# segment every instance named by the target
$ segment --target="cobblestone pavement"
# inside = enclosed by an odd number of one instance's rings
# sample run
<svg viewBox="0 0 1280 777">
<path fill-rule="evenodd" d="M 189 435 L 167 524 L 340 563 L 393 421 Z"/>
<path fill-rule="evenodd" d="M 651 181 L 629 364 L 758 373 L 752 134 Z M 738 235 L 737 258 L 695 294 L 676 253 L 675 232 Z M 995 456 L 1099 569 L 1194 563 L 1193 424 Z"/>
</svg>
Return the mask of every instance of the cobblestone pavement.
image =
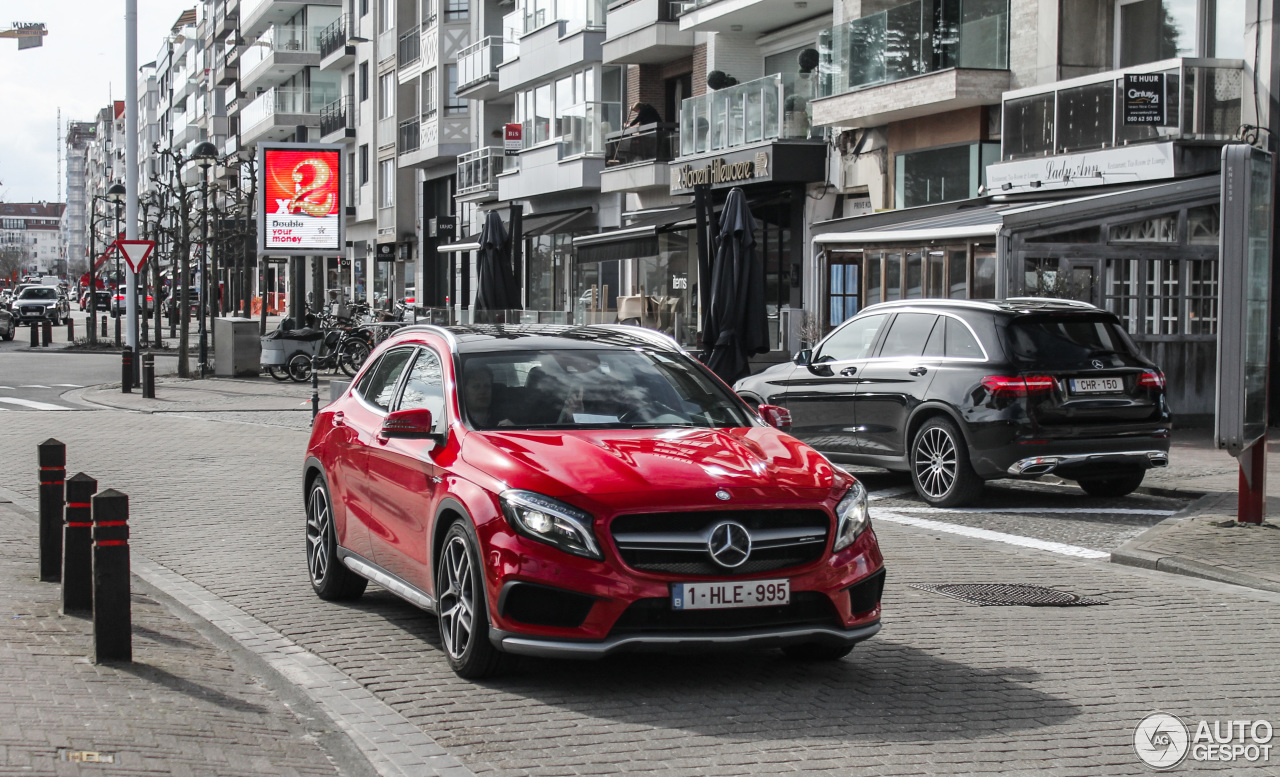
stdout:
<svg viewBox="0 0 1280 777">
<path fill-rule="evenodd" d="M 99 665 L 91 664 L 92 620 L 60 615 L 60 587 L 37 581 L 36 522 L 0 501 L 0 617 L 5 622 L 0 657 L 0 774 L 78 774 L 101 768 L 110 774 L 233 775 L 335 775 L 341 772 L 316 740 L 329 723 L 297 715 L 197 631 L 136 586 L 132 599 L 134 663 Z"/>
<path fill-rule="evenodd" d="M 35 498 L 34 445 L 52 435 L 68 444 L 68 471 L 83 470 L 131 496 L 133 544 L 140 553 L 262 622 L 357 682 L 478 775 L 665 773 L 669 774 L 1143 774 L 1130 743 L 1134 724 L 1159 709 L 1190 720 L 1264 718 L 1280 724 L 1280 666 L 1269 657 L 1280 635 L 1280 596 L 885 521 L 875 524 L 889 567 L 883 632 L 837 664 L 817 665 L 788 662 L 775 652 L 712 657 L 663 656 L 617 657 L 593 664 L 527 660 L 510 676 L 475 685 L 454 678 L 442 656 L 433 619 L 374 586 L 360 602 L 338 605 L 318 601 L 306 583 L 299 473 L 306 432 L 273 426 L 216 423 L 183 415 L 103 412 L 10 414 L 4 421 L 11 466 L 0 473 L 0 485 Z M 1104 600 L 1105 606 L 1066 608 L 977 607 L 908 586 L 960 582 L 1037 583 Z M 1241 764 L 1195 764 L 1181 771 L 1247 773 Z M 1178 502 L 1135 496 L 1142 509 L 1169 510 Z M 1076 544 L 1091 540 L 1074 530 L 1061 537 Z M 1096 547 L 1115 541 L 1102 532 Z M 1253 773 L 1275 773 L 1274 763 Z"/>
</svg>

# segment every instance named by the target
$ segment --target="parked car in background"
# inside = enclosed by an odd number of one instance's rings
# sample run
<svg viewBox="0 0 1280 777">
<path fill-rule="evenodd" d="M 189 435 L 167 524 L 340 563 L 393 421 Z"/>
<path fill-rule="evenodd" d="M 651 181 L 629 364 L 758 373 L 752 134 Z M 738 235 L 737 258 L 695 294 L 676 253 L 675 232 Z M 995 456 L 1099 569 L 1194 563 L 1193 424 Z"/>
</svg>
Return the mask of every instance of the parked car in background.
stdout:
<svg viewBox="0 0 1280 777">
<path fill-rule="evenodd" d="M 9 341 L 13 340 L 15 336 L 17 326 L 14 314 L 10 311 L 6 309 L 0 308 L 0 340 Z"/>
<path fill-rule="evenodd" d="M 770 426 L 670 338 L 634 326 L 535 327 L 403 327 L 376 350 L 347 392 L 318 413 L 303 470 L 309 576 L 317 596 L 331 600 L 357 598 L 370 580 L 438 616 L 444 655 L 458 676 L 478 679 L 500 669 L 510 654 L 591 659 L 630 650 L 780 648 L 793 659 L 835 660 L 878 631 L 884 569 L 862 485 L 799 440 Z"/>
<path fill-rule="evenodd" d="M 172 319 L 178 315 L 180 300 L 183 295 L 181 289 L 169 291 L 163 302 L 162 312 L 168 318 Z M 198 316 L 200 307 L 199 290 L 193 287 L 188 289 L 186 294 L 187 306 L 192 316 Z"/>
<path fill-rule="evenodd" d="M 47 320 L 56 325 L 66 320 L 70 313 L 70 306 L 66 296 L 53 286 L 27 286 L 22 288 L 11 304 L 11 309 L 16 315 L 19 324 L 37 324 Z"/>
<path fill-rule="evenodd" d="M 976 500 L 986 480 L 1037 476 L 1050 473 L 1076 481 L 1089 495 L 1115 497 L 1138 489 L 1148 468 L 1167 466 L 1171 423 L 1163 372 L 1137 349 L 1116 315 L 1076 301 L 1020 297 L 1001 301 L 905 300 L 872 305 L 831 332 L 810 351 L 737 382 L 734 389 L 751 405 L 786 409 L 792 433 L 836 462 L 910 472 L 918 495 L 936 506 L 958 506 Z"/>
<path fill-rule="evenodd" d="M 107 290 L 101 289 L 91 293 L 87 291 L 81 296 L 80 307 L 81 311 L 88 311 L 90 308 L 90 300 L 91 294 L 95 298 L 93 307 L 97 313 L 107 313 L 111 307 L 112 293 Z"/>
<path fill-rule="evenodd" d="M 127 312 L 127 303 L 125 291 L 117 291 L 112 295 L 110 308 L 112 317 L 117 317 L 123 315 Z M 139 312 L 145 315 L 150 315 L 154 310 L 154 300 L 151 294 L 145 294 L 145 304 L 139 306 Z"/>
</svg>

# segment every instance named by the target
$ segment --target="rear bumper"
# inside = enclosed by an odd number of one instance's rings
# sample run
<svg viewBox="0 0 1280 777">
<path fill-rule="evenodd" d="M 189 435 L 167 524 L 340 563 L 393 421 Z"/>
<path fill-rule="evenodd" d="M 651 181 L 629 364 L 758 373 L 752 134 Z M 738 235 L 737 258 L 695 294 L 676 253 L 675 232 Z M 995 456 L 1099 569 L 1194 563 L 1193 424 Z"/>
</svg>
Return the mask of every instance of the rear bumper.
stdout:
<svg viewBox="0 0 1280 777">
<path fill-rule="evenodd" d="M 1129 451 L 1076 453 L 1030 457 L 1019 460 L 1007 468 L 1007 473 L 1012 476 L 1019 477 L 1037 476 L 1056 472 L 1068 476 L 1074 471 L 1080 471 L 1106 467 L 1136 467 L 1144 469 L 1168 466 L 1168 453 L 1164 450 L 1131 450 Z"/>
<path fill-rule="evenodd" d="M 767 648 L 806 643 L 817 643 L 850 646 L 874 636 L 881 628 L 880 621 L 848 629 L 817 626 L 806 626 L 738 631 L 730 633 L 710 631 L 704 632 L 648 633 L 641 635 L 622 635 L 597 641 L 560 640 L 519 635 L 494 629 L 490 629 L 490 639 L 497 648 L 509 653 L 549 658 L 565 658 L 595 660 L 614 653 L 630 651 L 654 651 L 671 652 L 685 650 L 700 652 L 717 649 Z"/>
</svg>

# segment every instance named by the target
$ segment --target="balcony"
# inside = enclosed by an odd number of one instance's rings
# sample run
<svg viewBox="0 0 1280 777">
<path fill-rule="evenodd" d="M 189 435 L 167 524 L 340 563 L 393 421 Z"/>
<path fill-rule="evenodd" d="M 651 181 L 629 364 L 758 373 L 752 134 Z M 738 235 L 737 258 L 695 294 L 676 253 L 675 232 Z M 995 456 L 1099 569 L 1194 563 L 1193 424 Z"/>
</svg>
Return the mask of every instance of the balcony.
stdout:
<svg viewBox="0 0 1280 777">
<path fill-rule="evenodd" d="M 355 115 L 352 98 L 348 95 L 325 106 L 321 109 L 319 123 L 322 142 L 333 142 L 355 138 Z"/>
<path fill-rule="evenodd" d="M 459 156 L 457 164 L 457 187 L 456 196 L 459 200 L 470 201 L 482 201 L 496 198 L 498 191 L 498 174 L 514 168 L 515 157 L 505 157 L 503 148 L 494 146 L 475 149 Z"/>
<path fill-rule="evenodd" d="M 417 117 L 399 122 L 397 137 L 397 150 L 399 154 L 407 154 L 418 150 L 421 145 L 421 135 L 420 122 Z"/>
<path fill-rule="evenodd" d="M 523 33 L 523 14 L 520 10 L 506 15 L 502 17 L 503 43 L 503 62 L 509 62 L 519 58 L 520 48 L 519 40 Z"/>
<path fill-rule="evenodd" d="M 393 64 L 397 51 L 398 38 L 394 27 L 379 34 L 377 38 L 377 60 L 380 67 L 388 65 L 389 63 Z"/>
<path fill-rule="evenodd" d="M 1041 186 L 1048 183 L 1071 187 L 1194 174 L 1216 169 L 1220 150 L 1213 143 L 1235 140 L 1240 123 L 1245 72 L 1242 60 L 1188 59 L 1165 60 L 1004 93 L 1001 162 L 988 167 L 988 187 Z M 1124 74 L 1157 73 L 1165 75 L 1165 125 L 1125 125 L 1122 119 Z"/>
<path fill-rule="evenodd" d="M 355 45 L 350 41 L 354 33 L 353 21 L 350 14 L 342 14 L 339 18 L 322 30 L 319 36 L 320 66 L 322 70 L 342 70 L 355 61 Z"/>
<path fill-rule="evenodd" d="M 514 48 L 504 39 L 504 60 L 498 69 L 499 89 L 505 93 L 542 81 L 551 76 L 560 74 L 567 70 L 581 67 L 584 62 L 601 61 L 604 37 L 602 5 L 600 23 L 593 26 L 581 21 L 552 20 L 545 25 L 519 35 L 518 45 Z M 515 20 L 509 15 L 504 18 L 504 26 Z M 527 13 L 524 18 L 526 24 L 531 17 Z"/>
<path fill-rule="evenodd" d="M 247 146 L 263 141 L 283 140 L 293 135 L 297 125 L 318 126 L 320 106 L 329 104 L 336 96 L 327 92 L 321 93 L 304 88 L 288 87 L 274 87 L 262 93 L 241 111 L 241 136 L 243 144 Z"/>
<path fill-rule="evenodd" d="M 559 129 L 559 151 L 561 159 L 585 155 L 603 155 L 605 148 L 604 137 L 622 124 L 622 107 L 620 103 L 584 102 L 566 108 L 563 114 L 558 117 Z"/>
<path fill-rule="evenodd" d="M 226 86 L 235 83 L 238 79 L 239 73 L 238 58 L 229 56 L 230 52 L 217 57 L 213 75 L 215 86 Z"/>
<path fill-rule="evenodd" d="M 457 96 L 473 100 L 488 100 L 498 96 L 498 66 L 503 60 L 504 41 L 499 36 L 491 36 L 482 39 L 462 50 L 457 57 L 458 77 Z"/>
<path fill-rule="evenodd" d="M 348 4 L 343 0 L 241 0 L 239 16 L 241 21 L 239 32 L 242 39 L 249 41 L 257 39 L 272 25 L 284 25 L 297 16 L 299 11 L 308 6 L 323 6 L 341 9 Z"/>
<path fill-rule="evenodd" d="M 229 10 L 226 4 L 219 4 L 215 10 L 214 19 L 214 39 L 219 42 L 234 33 L 239 24 L 239 12 L 237 8 Z"/>
<path fill-rule="evenodd" d="M 932 3 L 912 2 L 832 27 L 820 36 L 819 90 L 812 108 L 814 124 L 868 127 L 997 102 L 1009 83 L 1009 0 L 961 0 L 957 6 L 945 6 L 935 16 Z"/>
<path fill-rule="evenodd" d="M 248 47 L 241 57 L 241 65 L 243 74 L 242 87 L 247 90 L 275 86 L 283 83 L 306 67 L 320 65 L 320 36 L 323 29 L 306 26 L 273 26 Z"/>
<path fill-rule="evenodd" d="M 809 0 L 805 2 L 779 2 L 775 0 L 687 0 L 681 4 L 680 29 L 686 31 L 760 33 L 789 26 L 822 15 L 830 16 L 833 9 L 833 0 Z"/>
<path fill-rule="evenodd" d="M 806 111 L 812 89 L 812 77 L 792 74 L 776 74 L 683 100 L 680 127 L 680 156 L 684 157 L 703 153 L 724 151 L 768 141 L 784 139 L 797 140 L 807 139 L 811 133 Z"/>
<path fill-rule="evenodd" d="M 606 149 L 606 167 L 601 176 L 601 192 L 634 191 L 657 188 L 669 188 L 669 162 L 677 157 L 679 150 L 678 124 L 655 123 L 636 127 L 628 128 L 608 134 L 605 139 Z"/>
<path fill-rule="evenodd" d="M 689 54 L 694 44 L 694 32 L 679 30 L 678 17 L 682 4 L 677 0 L 623 0 L 609 5 L 606 20 L 606 34 L 602 52 L 605 64 L 616 63 L 643 64 L 648 63 L 665 63 Z"/>
<path fill-rule="evenodd" d="M 581 29 L 604 29 L 606 17 L 605 4 L 603 0 L 526 0 L 523 12 L 523 34 L 528 34 L 556 22 L 562 22 L 564 34 Z"/>
<path fill-rule="evenodd" d="M 419 61 L 421 57 L 421 35 L 415 24 L 413 30 L 400 36 L 398 42 L 398 67 L 405 67 Z"/>
</svg>

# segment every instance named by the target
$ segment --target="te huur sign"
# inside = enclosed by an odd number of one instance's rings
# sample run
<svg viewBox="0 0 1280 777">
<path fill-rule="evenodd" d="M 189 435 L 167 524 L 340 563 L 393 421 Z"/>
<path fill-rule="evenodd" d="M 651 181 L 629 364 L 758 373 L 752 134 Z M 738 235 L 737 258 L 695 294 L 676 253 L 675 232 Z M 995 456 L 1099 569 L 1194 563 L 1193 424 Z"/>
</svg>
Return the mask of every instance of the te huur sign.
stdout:
<svg viewBox="0 0 1280 777">
<path fill-rule="evenodd" d="M 1166 88 L 1165 73 L 1149 73 L 1147 74 L 1125 74 L 1124 79 L 1123 112 L 1123 125 L 1145 125 L 1162 126 L 1166 124 Z"/>
</svg>

